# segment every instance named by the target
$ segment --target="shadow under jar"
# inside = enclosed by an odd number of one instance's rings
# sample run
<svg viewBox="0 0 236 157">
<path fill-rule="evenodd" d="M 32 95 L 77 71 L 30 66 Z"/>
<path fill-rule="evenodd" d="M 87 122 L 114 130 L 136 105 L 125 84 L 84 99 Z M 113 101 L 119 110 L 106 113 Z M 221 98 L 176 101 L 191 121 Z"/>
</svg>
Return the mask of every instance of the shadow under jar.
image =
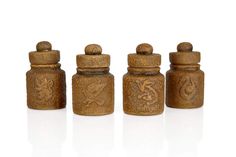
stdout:
<svg viewBox="0 0 236 157">
<path fill-rule="evenodd" d="M 44 110 L 48 110 L 65 108 L 66 104 L 66 93 L 65 72 L 60 69 L 60 64 L 58 63 L 60 59 L 60 52 L 56 50 L 52 50 L 49 42 L 43 41 L 38 43 L 36 47 L 37 51 L 29 52 L 29 59 L 31 63 L 31 69 L 26 73 L 27 85 L 27 104 L 29 108 L 33 109 Z"/>
<path fill-rule="evenodd" d="M 106 54 L 102 54 L 102 48 L 96 44 L 92 44 L 85 47 L 85 55 L 77 55 L 77 72 L 72 78 L 72 85 L 73 91 L 72 89 L 73 99 L 73 110 L 75 114 L 91 116 L 96 116 L 110 114 L 114 112 L 114 77 L 109 71 L 110 60 L 110 56 Z"/>
<path fill-rule="evenodd" d="M 136 50 L 136 54 L 128 54 L 128 73 L 123 76 L 123 109 L 125 113 L 133 115 L 157 115 L 162 113 L 164 109 L 164 76 L 160 73 L 161 55 L 159 54 L 153 54 L 153 50 L 152 46 L 146 43 L 144 43 L 137 46 Z"/>
<path fill-rule="evenodd" d="M 181 109 L 188 108 L 197 108 L 202 106 L 203 105 L 204 93 L 204 72 L 200 70 L 200 65 L 198 64 L 200 61 L 200 52 L 196 52 L 192 51 L 193 47 L 191 43 L 186 42 L 182 42 L 184 43 L 180 43 L 177 47 L 177 51 L 179 52 L 173 52 L 169 54 L 170 62 L 171 62 L 170 69 L 166 74 L 166 104 L 168 107 L 177 108 L 183 108 Z"/>
</svg>

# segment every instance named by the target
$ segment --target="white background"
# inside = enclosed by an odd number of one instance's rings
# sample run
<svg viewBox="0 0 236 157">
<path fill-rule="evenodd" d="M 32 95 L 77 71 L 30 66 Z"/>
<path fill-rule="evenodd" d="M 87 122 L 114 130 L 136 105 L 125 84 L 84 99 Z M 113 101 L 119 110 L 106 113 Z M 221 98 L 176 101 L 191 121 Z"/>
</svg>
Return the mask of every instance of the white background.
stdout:
<svg viewBox="0 0 236 157">
<path fill-rule="evenodd" d="M 119 157 L 124 156 L 133 157 L 190 157 L 217 156 L 236 157 L 236 106 L 235 102 L 236 94 L 235 56 L 236 52 L 236 5 L 234 0 L 175 0 L 136 0 L 132 1 L 124 0 L 73 0 L 0 0 L 0 7 L 0 118 L 0 157 L 30 156 L 35 157 Z M 142 117 L 125 115 L 122 110 L 122 76 L 127 70 L 127 53 L 134 53 L 137 45 L 143 42 L 149 42 L 154 48 L 154 52 L 162 54 L 162 60 L 161 71 L 164 75 L 169 68 L 168 53 L 176 50 L 177 44 L 183 41 L 193 42 L 194 50 L 202 52 L 201 68 L 205 73 L 205 101 L 203 109 L 181 110 L 166 108 L 164 113 L 158 116 Z M 97 117 L 89 117 L 77 116 L 72 113 L 71 90 L 71 77 L 76 71 L 76 55 L 83 53 L 84 47 L 92 42 L 102 45 L 103 52 L 111 55 L 111 71 L 115 76 L 115 111 L 113 115 Z M 37 42 L 46 39 L 52 43 L 54 49 L 61 50 L 61 59 L 62 69 L 66 70 L 67 84 L 67 108 L 63 110 L 51 111 L 38 111 L 26 109 L 26 87 L 25 74 L 30 68 L 28 57 L 28 52 L 34 50 Z"/>
</svg>

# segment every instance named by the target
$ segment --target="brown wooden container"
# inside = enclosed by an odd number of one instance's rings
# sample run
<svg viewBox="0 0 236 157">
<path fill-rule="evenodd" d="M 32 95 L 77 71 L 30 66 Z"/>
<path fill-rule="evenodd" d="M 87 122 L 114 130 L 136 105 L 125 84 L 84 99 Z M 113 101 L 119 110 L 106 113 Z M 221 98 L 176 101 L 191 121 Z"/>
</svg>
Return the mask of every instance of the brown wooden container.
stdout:
<svg viewBox="0 0 236 157">
<path fill-rule="evenodd" d="M 85 47 L 85 55 L 77 55 L 77 74 L 74 75 L 72 79 L 72 85 L 73 91 L 72 89 L 73 99 L 73 110 L 75 114 L 91 116 L 104 115 L 113 113 L 114 109 L 114 77 L 109 71 L 110 60 L 110 56 L 106 54 L 102 54 L 102 48 L 98 45 L 92 44 Z"/>
<path fill-rule="evenodd" d="M 171 65 L 170 64 L 170 69 L 166 74 L 166 105 L 170 107 L 177 108 L 197 108 L 202 106 L 203 105 L 204 93 L 204 72 L 200 70 L 200 65 L 198 64 L 200 61 L 200 52 L 198 52 L 192 51 L 193 48 L 191 43 L 185 42 L 181 43 L 177 46 L 177 48 L 178 52 L 173 52 L 169 54 Z"/>
<path fill-rule="evenodd" d="M 60 69 L 60 64 L 58 63 L 60 59 L 60 52 L 56 50 L 52 50 L 50 42 L 43 41 L 38 43 L 36 47 L 37 51 L 29 52 L 29 59 L 31 63 L 31 69 L 26 73 L 27 83 L 27 104 L 29 108 L 42 110 L 59 109 L 64 108 L 66 104 L 66 93 L 65 72 Z"/>
<path fill-rule="evenodd" d="M 164 109 L 164 76 L 160 73 L 161 55 L 159 54 L 153 54 L 153 49 L 151 45 L 145 43 L 137 46 L 136 50 L 136 54 L 128 54 L 128 73 L 123 76 L 123 109 L 125 113 L 135 115 L 154 115 L 161 114 Z"/>
</svg>

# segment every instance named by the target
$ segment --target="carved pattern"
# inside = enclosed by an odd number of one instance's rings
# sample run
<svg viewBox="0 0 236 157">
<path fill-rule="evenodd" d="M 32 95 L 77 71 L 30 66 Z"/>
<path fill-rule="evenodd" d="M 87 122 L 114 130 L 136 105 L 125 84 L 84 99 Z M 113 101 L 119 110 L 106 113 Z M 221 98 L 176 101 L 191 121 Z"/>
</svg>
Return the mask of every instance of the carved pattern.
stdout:
<svg viewBox="0 0 236 157">
<path fill-rule="evenodd" d="M 40 79 L 41 78 L 36 78 L 35 83 L 36 99 L 37 97 L 38 101 L 44 102 L 48 102 L 49 100 L 53 98 L 53 91 L 52 89 L 54 84 L 53 80 L 50 80 L 46 78 Z"/>
<path fill-rule="evenodd" d="M 146 101 L 146 105 L 151 105 L 157 102 L 158 95 L 157 93 L 152 86 L 154 85 L 154 82 L 148 81 L 150 80 L 139 81 L 141 80 L 136 80 L 137 86 L 138 84 L 139 90 L 142 92 L 138 95 L 138 99 L 142 99 L 142 100 Z"/>
<path fill-rule="evenodd" d="M 159 81 L 154 81 L 146 79 L 144 80 L 142 80 L 128 81 L 126 85 L 125 84 L 125 89 L 129 89 L 130 88 L 132 90 L 127 90 L 127 95 L 128 100 L 126 105 L 125 106 L 126 110 L 130 112 L 141 113 L 139 112 L 148 113 L 156 112 L 159 108 L 160 110 L 161 106 L 159 100 L 159 94 L 158 94 L 162 88 L 162 83 Z"/>
<path fill-rule="evenodd" d="M 185 100 L 193 100 L 195 97 L 197 93 L 197 82 L 189 76 L 185 76 L 181 78 L 180 79 L 178 83 L 179 93 L 181 98 Z"/>
<path fill-rule="evenodd" d="M 98 97 L 106 86 L 107 84 L 101 81 L 102 80 L 97 80 L 99 81 L 94 82 L 90 84 L 89 84 L 85 90 L 83 90 L 83 93 L 86 99 L 82 102 L 87 105 L 85 106 L 88 107 L 90 106 L 90 104 L 94 103 L 100 106 L 104 105 L 104 99 L 103 101 L 100 97 L 99 99 Z"/>
</svg>

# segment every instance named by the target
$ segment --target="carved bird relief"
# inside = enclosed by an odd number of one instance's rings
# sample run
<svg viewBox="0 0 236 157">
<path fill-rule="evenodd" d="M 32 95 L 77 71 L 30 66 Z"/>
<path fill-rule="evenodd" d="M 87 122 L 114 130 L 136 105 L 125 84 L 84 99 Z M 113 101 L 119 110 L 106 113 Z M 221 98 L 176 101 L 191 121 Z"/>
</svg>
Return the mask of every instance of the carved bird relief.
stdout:
<svg viewBox="0 0 236 157">
<path fill-rule="evenodd" d="M 90 104 L 95 103 L 100 106 L 102 106 L 104 104 L 104 100 L 100 99 L 102 98 L 97 98 L 101 93 L 105 87 L 106 85 L 106 83 L 105 83 L 100 80 L 95 82 L 94 82 L 88 85 L 86 89 L 84 90 L 83 91 L 84 94 L 86 99 L 84 102 L 86 104 L 87 108 Z"/>
</svg>

